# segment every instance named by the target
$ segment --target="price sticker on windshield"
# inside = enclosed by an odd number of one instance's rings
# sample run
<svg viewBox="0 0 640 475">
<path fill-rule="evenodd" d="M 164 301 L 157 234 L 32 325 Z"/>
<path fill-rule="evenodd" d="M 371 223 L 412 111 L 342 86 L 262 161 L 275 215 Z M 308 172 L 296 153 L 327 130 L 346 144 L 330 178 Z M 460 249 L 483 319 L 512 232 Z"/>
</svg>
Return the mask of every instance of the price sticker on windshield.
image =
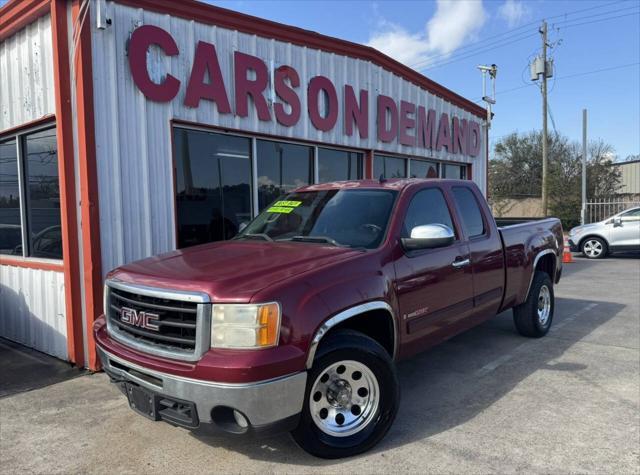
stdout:
<svg viewBox="0 0 640 475">
<path fill-rule="evenodd" d="M 292 212 L 295 208 L 290 207 L 276 206 L 272 206 L 266 211 L 270 213 L 288 214 Z"/>
<path fill-rule="evenodd" d="M 297 207 L 303 203 L 300 201 L 276 201 L 278 202 L 274 203 L 274 207 L 289 207 L 293 208 Z"/>
</svg>

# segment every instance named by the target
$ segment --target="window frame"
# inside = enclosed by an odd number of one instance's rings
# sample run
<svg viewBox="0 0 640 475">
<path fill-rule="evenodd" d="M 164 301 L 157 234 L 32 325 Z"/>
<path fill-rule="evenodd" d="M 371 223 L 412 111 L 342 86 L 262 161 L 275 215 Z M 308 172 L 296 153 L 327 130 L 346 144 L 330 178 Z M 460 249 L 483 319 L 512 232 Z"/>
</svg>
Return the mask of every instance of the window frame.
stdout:
<svg viewBox="0 0 640 475">
<path fill-rule="evenodd" d="M 16 148 L 20 222 L 21 230 L 21 240 L 22 252 L 20 255 L 6 254 L 0 254 L 0 259 L 9 262 L 14 259 L 21 261 L 51 263 L 61 264 L 64 260 L 64 253 L 60 258 L 42 257 L 31 256 L 31 240 L 29 237 L 30 222 L 28 213 L 29 203 L 29 199 L 28 186 L 26 182 L 28 169 L 25 155 L 26 147 L 25 140 L 27 136 L 49 130 L 57 130 L 57 123 L 53 118 L 49 118 L 44 122 L 34 125 L 16 128 L 0 134 L 0 144 L 14 139 Z M 62 190 L 60 186 L 60 174 L 58 150 L 58 144 L 56 139 L 56 159 L 58 166 L 58 188 L 60 196 L 62 197 Z M 60 221 L 62 226 L 62 208 L 64 204 L 61 198 L 60 207 Z"/>
<path fill-rule="evenodd" d="M 466 240 L 470 242 L 485 239 L 490 237 L 490 227 L 485 215 L 486 213 L 472 188 L 462 185 L 454 185 L 449 188 L 452 203 L 456 210 L 460 223 L 460 230 L 463 234 Z M 459 188 L 467 190 L 471 195 L 476 204 L 479 211 L 481 219 L 483 223 L 483 233 L 481 234 L 471 236 L 467 235 L 467 231 L 464 222 L 464 218 L 456 201 L 454 189 Z"/>
<path fill-rule="evenodd" d="M 340 147 L 329 146 L 321 144 L 322 145 L 314 145 L 314 184 L 320 184 L 319 175 L 320 168 L 319 164 L 320 158 L 320 149 L 331 150 L 349 153 L 355 153 L 360 155 L 359 160 L 358 167 L 362 172 L 360 177 L 356 178 L 356 180 L 364 179 L 366 165 L 365 161 L 366 153 L 363 151 L 358 149 L 338 148 Z"/>
</svg>

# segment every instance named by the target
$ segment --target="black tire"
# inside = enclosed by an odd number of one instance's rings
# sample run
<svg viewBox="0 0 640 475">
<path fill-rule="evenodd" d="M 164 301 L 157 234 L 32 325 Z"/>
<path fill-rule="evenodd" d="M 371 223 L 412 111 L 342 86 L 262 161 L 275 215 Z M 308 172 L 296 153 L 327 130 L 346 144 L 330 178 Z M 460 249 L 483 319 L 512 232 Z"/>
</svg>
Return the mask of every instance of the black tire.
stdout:
<svg viewBox="0 0 640 475">
<path fill-rule="evenodd" d="M 384 348 L 376 341 L 362 333 L 350 330 L 341 330 L 324 338 L 315 356 L 313 366 L 308 375 L 303 408 L 299 425 L 291 434 L 299 446 L 307 452 L 320 458 L 333 459 L 351 456 L 367 451 L 383 438 L 391 426 L 396 416 L 400 398 L 399 386 L 394 363 Z M 351 435 L 341 436 L 334 436 L 322 430 L 311 415 L 311 391 L 318 378 L 324 378 L 327 370 L 337 363 L 350 360 L 363 365 L 376 377 L 379 391 L 379 400 L 377 407 L 359 431 Z M 322 400 L 329 399 L 325 393 Z"/>
<path fill-rule="evenodd" d="M 527 337 L 540 338 L 547 334 L 551 326 L 553 318 L 555 304 L 553 284 L 551 279 L 546 272 L 539 271 L 535 271 L 530 291 L 526 301 L 513 309 L 513 318 L 517 331 L 522 335 Z M 548 290 L 549 304 L 549 312 L 546 319 L 541 319 L 538 312 L 541 298 L 543 299 L 544 288 Z"/>
<path fill-rule="evenodd" d="M 597 237 L 586 237 L 581 243 L 580 249 L 583 256 L 589 259 L 601 259 L 606 257 L 608 253 L 608 247 L 607 243 L 604 239 Z"/>
</svg>

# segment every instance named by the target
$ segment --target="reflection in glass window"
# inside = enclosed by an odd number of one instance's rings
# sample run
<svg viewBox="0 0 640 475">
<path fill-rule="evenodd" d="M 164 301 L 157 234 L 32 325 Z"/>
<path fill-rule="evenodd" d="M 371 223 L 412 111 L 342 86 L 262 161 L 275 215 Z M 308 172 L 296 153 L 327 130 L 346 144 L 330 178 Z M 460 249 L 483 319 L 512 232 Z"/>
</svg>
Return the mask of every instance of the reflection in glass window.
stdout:
<svg viewBox="0 0 640 475">
<path fill-rule="evenodd" d="M 362 178 L 363 174 L 363 157 L 361 153 L 339 150 L 322 148 L 318 148 L 319 183 L 323 183 L 335 181 L 350 180 L 356 180 Z"/>
<path fill-rule="evenodd" d="M 16 139 L 11 140 L 0 143 L 0 254 L 22 254 L 21 247 L 21 225 L 18 168 Z"/>
<path fill-rule="evenodd" d="M 376 154 L 374 158 L 374 164 L 373 168 L 374 172 L 373 178 L 377 180 L 381 176 L 388 178 L 406 178 L 406 164 L 407 160 L 403 158 L 381 155 Z"/>
<path fill-rule="evenodd" d="M 434 162 L 429 162 L 429 161 L 410 159 L 410 178 L 438 178 L 438 164 Z"/>
<path fill-rule="evenodd" d="M 263 140 L 257 140 L 257 164 L 259 211 L 283 194 L 291 191 L 296 188 L 313 183 L 313 147 Z"/>
<path fill-rule="evenodd" d="M 174 140 L 176 168 L 176 194 L 178 241 L 179 248 L 210 242 L 229 239 L 236 235 L 241 223 L 251 221 L 251 161 L 250 157 L 251 141 L 247 138 L 207 132 L 174 128 Z"/>
<path fill-rule="evenodd" d="M 466 179 L 466 165 L 460 165 L 444 164 L 442 168 L 443 170 L 443 178 L 454 179 Z"/>
<path fill-rule="evenodd" d="M 62 259 L 62 245 L 59 184 L 56 133 L 55 128 L 42 131 L 24 137 L 26 190 L 28 205 L 27 210 L 29 237 L 29 254 L 34 257 Z"/>
<path fill-rule="evenodd" d="M 455 202 L 462 222 L 462 226 L 468 239 L 469 238 L 479 236 L 485 233 L 484 223 L 478 202 L 469 188 L 455 187 L 452 189 Z"/>
</svg>

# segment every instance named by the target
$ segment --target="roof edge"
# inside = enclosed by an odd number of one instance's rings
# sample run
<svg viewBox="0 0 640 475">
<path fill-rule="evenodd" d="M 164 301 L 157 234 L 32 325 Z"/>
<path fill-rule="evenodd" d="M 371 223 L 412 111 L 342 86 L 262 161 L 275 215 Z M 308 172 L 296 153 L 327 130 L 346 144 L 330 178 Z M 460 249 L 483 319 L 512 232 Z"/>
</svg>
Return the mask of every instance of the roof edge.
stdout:
<svg viewBox="0 0 640 475">
<path fill-rule="evenodd" d="M 177 2 L 170 0 L 113 0 L 117 3 L 199 22 L 223 27 L 268 38 L 275 39 L 372 62 L 391 72 L 396 74 L 459 107 L 481 118 L 486 118 L 486 111 L 483 107 L 439 84 L 407 66 L 371 47 L 311 31 L 207 4 L 194 0 L 184 0 Z"/>
<path fill-rule="evenodd" d="M 0 42 L 34 21 L 50 12 L 51 6 L 51 0 L 11 0 L 0 9 Z"/>
</svg>

